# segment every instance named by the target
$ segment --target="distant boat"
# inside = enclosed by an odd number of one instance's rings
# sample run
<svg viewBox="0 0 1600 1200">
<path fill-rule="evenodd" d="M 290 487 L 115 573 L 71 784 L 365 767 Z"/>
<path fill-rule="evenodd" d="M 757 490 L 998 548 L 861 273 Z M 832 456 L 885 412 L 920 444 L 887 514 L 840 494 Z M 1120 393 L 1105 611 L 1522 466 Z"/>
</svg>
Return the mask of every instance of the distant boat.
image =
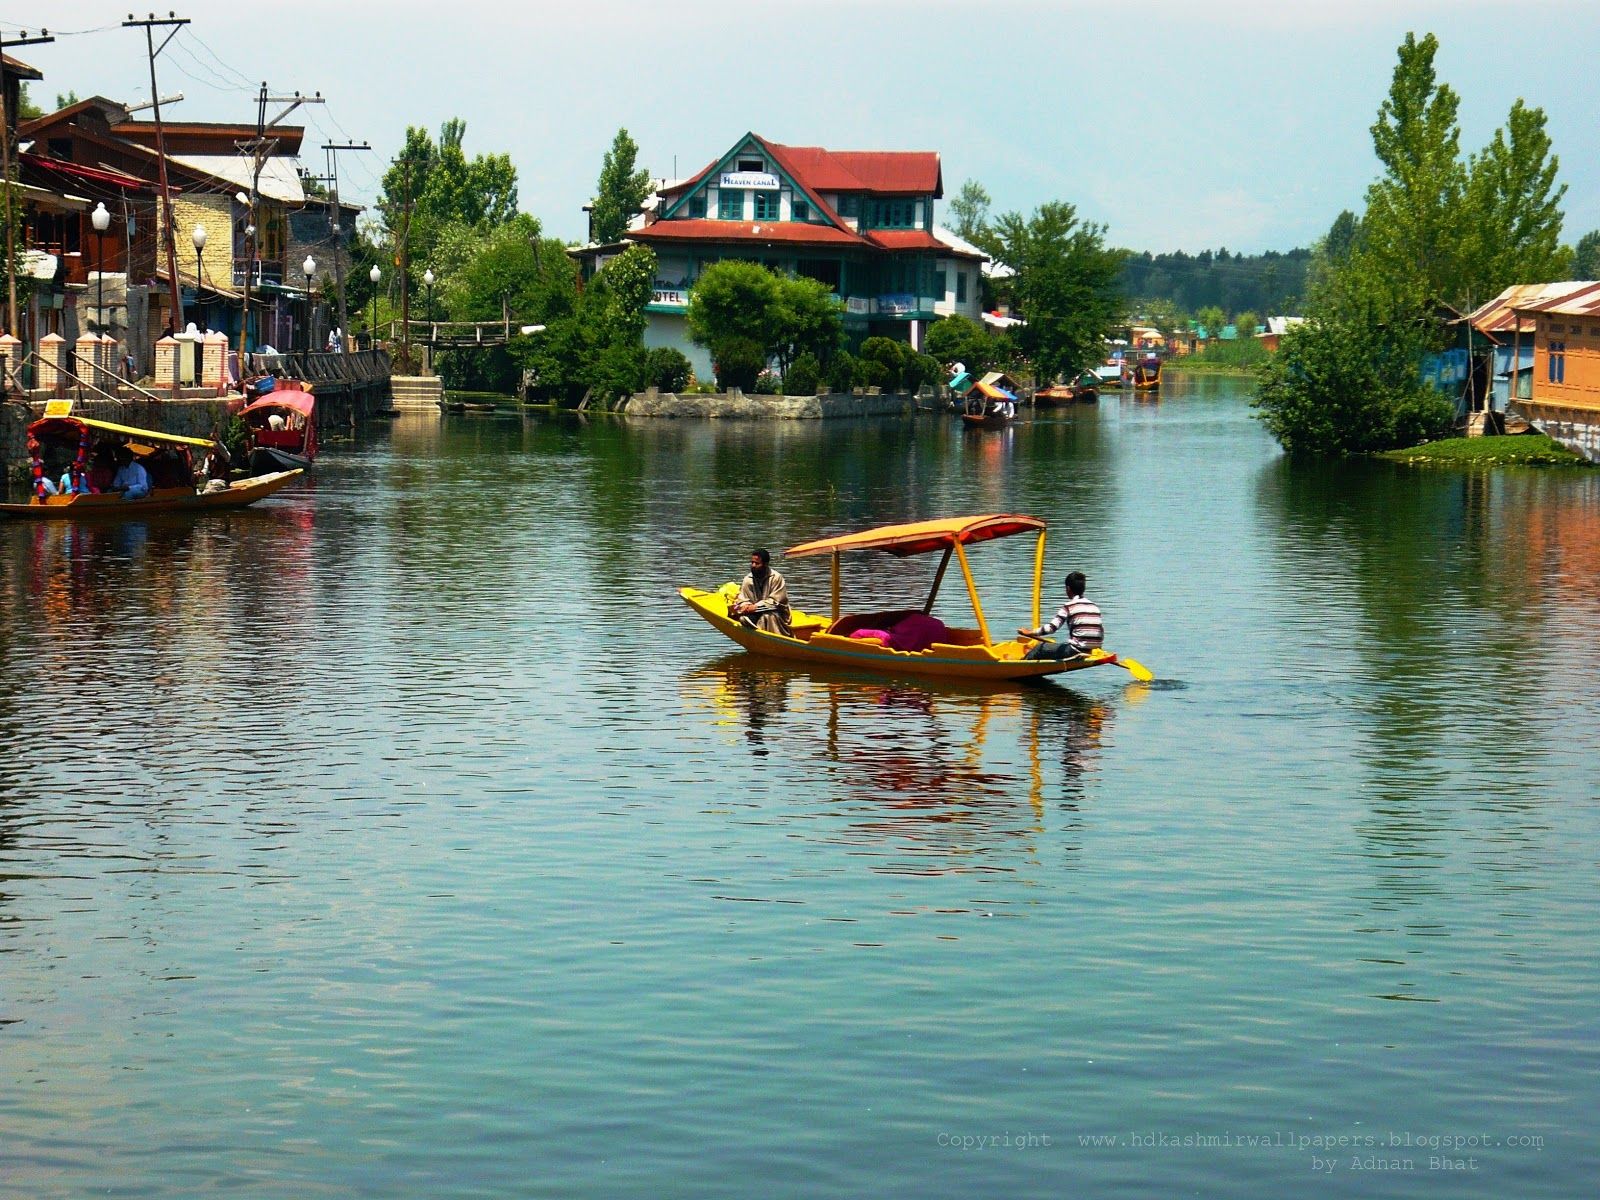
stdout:
<svg viewBox="0 0 1600 1200">
<path fill-rule="evenodd" d="M 1132 377 L 1132 385 L 1135 390 L 1152 390 L 1160 387 L 1161 360 L 1152 356 L 1143 360 L 1134 367 Z"/>
<path fill-rule="evenodd" d="M 292 385 L 276 386 L 240 411 L 240 416 L 249 429 L 246 441 L 249 474 L 253 476 L 309 468 L 317 453 L 315 399 L 311 393 Z"/>
</svg>

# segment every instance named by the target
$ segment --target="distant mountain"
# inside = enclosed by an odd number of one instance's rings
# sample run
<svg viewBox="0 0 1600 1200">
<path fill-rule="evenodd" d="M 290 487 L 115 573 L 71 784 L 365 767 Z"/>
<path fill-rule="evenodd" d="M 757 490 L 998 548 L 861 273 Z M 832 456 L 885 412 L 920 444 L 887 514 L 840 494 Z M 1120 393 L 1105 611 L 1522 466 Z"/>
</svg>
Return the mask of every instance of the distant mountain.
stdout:
<svg viewBox="0 0 1600 1200">
<path fill-rule="evenodd" d="M 1297 313 L 1303 302 L 1306 274 L 1311 255 L 1310 249 L 1298 248 L 1283 253 L 1271 251 L 1258 255 L 1230 254 L 1225 248 L 1192 255 L 1180 252 L 1153 255 L 1148 252 L 1133 254 L 1124 263 L 1120 281 L 1125 295 L 1134 301 L 1167 300 L 1190 313 L 1213 304 L 1230 314 L 1248 310 L 1261 315 Z"/>
</svg>

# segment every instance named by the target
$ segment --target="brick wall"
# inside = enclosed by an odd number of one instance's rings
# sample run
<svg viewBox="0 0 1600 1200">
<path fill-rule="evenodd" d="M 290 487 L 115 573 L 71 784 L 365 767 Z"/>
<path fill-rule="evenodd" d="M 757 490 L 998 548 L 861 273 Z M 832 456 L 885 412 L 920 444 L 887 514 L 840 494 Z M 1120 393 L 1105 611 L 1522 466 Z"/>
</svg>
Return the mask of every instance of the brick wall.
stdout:
<svg viewBox="0 0 1600 1200">
<path fill-rule="evenodd" d="M 173 204 L 179 277 L 192 279 L 196 264 L 192 233 L 197 224 L 204 225 L 208 236 L 202 256 L 205 284 L 228 288 L 233 287 L 233 233 L 232 210 L 234 202 L 229 195 L 174 195 Z M 158 210 L 159 229 L 164 238 L 164 215 Z M 164 253 L 159 262 L 160 268 L 165 270 Z"/>
</svg>

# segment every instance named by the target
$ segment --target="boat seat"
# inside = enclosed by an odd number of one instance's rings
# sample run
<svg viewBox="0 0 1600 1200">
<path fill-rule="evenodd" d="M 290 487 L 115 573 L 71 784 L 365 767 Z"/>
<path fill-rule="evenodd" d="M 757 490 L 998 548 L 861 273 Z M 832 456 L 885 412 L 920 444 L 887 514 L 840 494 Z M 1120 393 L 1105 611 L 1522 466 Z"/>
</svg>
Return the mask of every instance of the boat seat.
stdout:
<svg viewBox="0 0 1600 1200">
<path fill-rule="evenodd" d="M 304 434 L 302 430 L 273 430 L 264 428 L 256 430 L 255 439 L 257 444 L 266 447 L 294 452 L 298 452 L 304 442 Z"/>
</svg>

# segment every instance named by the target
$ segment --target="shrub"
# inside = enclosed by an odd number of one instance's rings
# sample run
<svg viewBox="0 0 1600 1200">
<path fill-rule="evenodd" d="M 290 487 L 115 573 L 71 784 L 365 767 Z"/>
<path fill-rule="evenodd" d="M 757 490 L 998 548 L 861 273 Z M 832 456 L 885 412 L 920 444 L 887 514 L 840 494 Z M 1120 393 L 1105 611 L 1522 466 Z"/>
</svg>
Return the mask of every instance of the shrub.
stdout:
<svg viewBox="0 0 1600 1200">
<path fill-rule="evenodd" d="M 771 371 L 762 371 L 757 377 L 753 389 L 753 394 L 762 395 L 777 395 L 781 393 L 781 381 L 777 374 Z"/>
<path fill-rule="evenodd" d="M 853 388 L 856 363 L 856 359 L 846 351 L 840 351 L 834 357 L 827 370 L 827 382 L 831 391 L 837 393 L 848 393 Z"/>
<path fill-rule="evenodd" d="M 713 347 L 714 367 L 719 387 L 724 391 L 734 388 L 753 392 L 758 378 L 767 366 L 766 356 L 762 345 L 753 339 L 740 337 L 729 337 Z"/>
<path fill-rule="evenodd" d="M 893 389 L 895 377 L 890 368 L 879 361 L 862 357 L 855 360 L 853 379 L 854 386 L 867 388 L 876 387 L 886 390 Z"/>
<path fill-rule="evenodd" d="M 1402 313 L 1381 317 L 1369 310 L 1315 319 L 1285 334 L 1278 352 L 1262 370 L 1259 397 L 1253 402 L 1261 420 L 1289 454 L 1344 455 L 1407 447 L 1446 432 L 1454 417 L 1454 405 L 1421 382 L 1419 368 L 1426 346 L 1426 328 Z"/>
<path fill-rule="evenodd" d="M 871 372 L 876 378 L 865 386 L 877 386 L 887 389 L 897 389 L 902 386 L 907 363 L 914 353 L 908 344 L 884 337 L 868 337 L 861 345 L 859 359 L 882 367 L 882 372 Z"/>
<path fill-rule="evenodd" d="M 822 369 L 815 355 L 808 352 L 800 355 L 791 365 L 784 377 L 784 391 L 785 395 L 800 396 L 815 395 L 821 381 Z"/>
<path fill-rule="evenodd" d="M 655 347 L 646 352 L 646 374 L 649 380 L 649 386 L 654 386 L 664 392 L 676 393 L 684 390 L 688 385 L 691 375 L 691 364 L 685 355 L 672 347 Z"/>
</svg>

